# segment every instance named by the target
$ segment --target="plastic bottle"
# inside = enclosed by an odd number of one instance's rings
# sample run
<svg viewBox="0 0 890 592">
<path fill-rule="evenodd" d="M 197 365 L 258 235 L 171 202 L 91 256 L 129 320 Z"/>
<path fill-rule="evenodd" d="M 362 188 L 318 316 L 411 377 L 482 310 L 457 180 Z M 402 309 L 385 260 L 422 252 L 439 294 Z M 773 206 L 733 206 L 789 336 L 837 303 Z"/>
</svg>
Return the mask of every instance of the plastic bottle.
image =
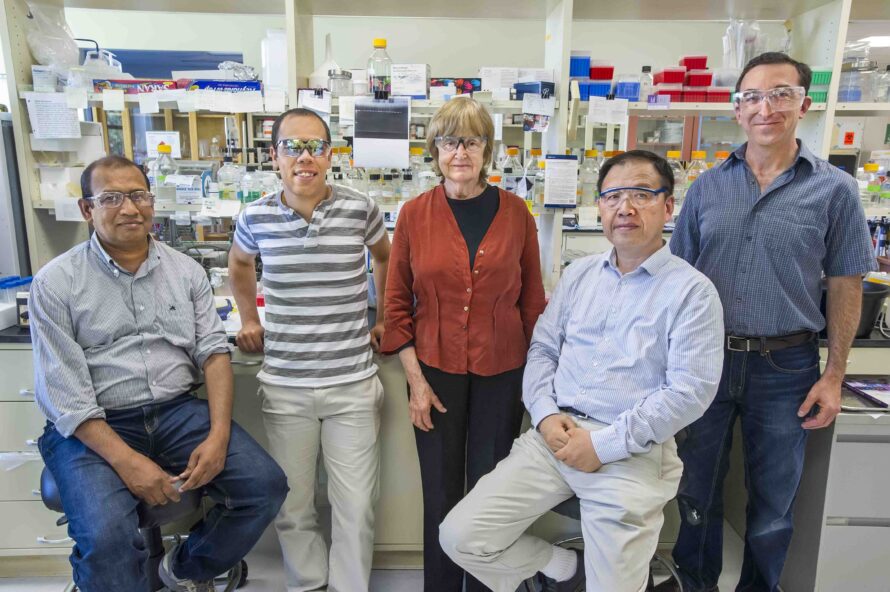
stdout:
<svg viewBox="0 0 890 592">
<path fill-rule="evenodd" d="M 729 157 L 730 153 L 727 151 L 716 151 L 714 154 L 714 160 L 712 164 L 712 168 L 718 167 Z"/>
<path fill-rule="evenodd" d="M 534 205 L 544 206 L 545 188 L 545 170 L 546 164 L 545 160 L 540 159 L 535 169 L 535 173 L 532 191 Z"/>
<path fill-rule="evenodd" d="M 419 171 L 423 164 L 423 147 L 409 147 L 409 165 L 413 173 L 415 174 Z"/>
<path fill-rule="evenodd" d="M 232 159 L 229 155 L 223 158 L 224 163 L 217 173 L 220 200 L 236 200 L 241 201 L 241 180 L 245 173 L 243 168 L 232 163 Z"/>
<path fill-rule="evenodd" d="M 262 180 L 257 174 L 256 166 L 252 165 L 247 165 L 246 171 L 241 180 L 241 201 L 244 203 L 250 203 L 261 198 L 263 194 L 263 189 Z"/>
<path fill-rule="evenodd" d="M 875 102 L 890 102 L 890 65 L 888 65 L 885 71 L 878 76 L 875 83 L 875 96 L 874 98 Z"/>
<path fill-rule="evenodd" d="M 876 163 L 867 163 L 863 165 L 866 183 L 866 192 L 864 197 L 860 195 L 864 205 L 871 208 L 879 206 L 881 197 L 881 181 L 878 172 L 880 166 Z"/>
<path fill-rule="evenodd" d="M 366 177 L 363 169 L 359 167 L 354 167 L 354 163 L 350 158 L 350 167 L 345 175 L 345 181 L 348 186 L 357 191 L 364 194 L 367 190 Z"/>
<path fill-rule="evenodd" d="M 674 175 L 674 193 L 675 201 L 678 206 L 682 203 L 687 185 L 686 171 L 683 166 L 680 160 L 681 155 L 681 151 L 667 151 L 667 159 Z"/>
<path fill-rule="evenodd" d="M 503 170 L 504 162 L 508 159 L 507 150 L 505 145 L 503 142 L 499 142 L 497 152 L 495 159 L 494 169 L 501 171 Z"/>
<path fill-rule="evenodd" d="M 387 43 L 386 39 L 376 37 L 373 41 L 374 50 L 368 61 L 367 66 L 370 94 L 373 95 L 377 91 L 391 92 L 391 81 L 392 61 L 386 51 Z"/>
<path fill-rule="evenodd" d="M 414 172 L 407 168 L 402 175 L 402 180 L 399 188 L 398 197 L 398 201 L 403 203 L 418 195 L 417 187 L 414 178 Z"/>
<path fill-rule="evenodd" d="M 393 179 L 393 175 L 384 173 L 381 185 L 381 204 L 390 205 L 396 203 Z"/>
<path fill-rule="evenodd" d="M 580 193 L 579 206 L 594 206 L 596 203 L 598 177 L 600 168 L 597 160 L 598 150 L 587 150 L 585 153 L 585 158 L 579 170 L 579 183 Z"/>
<path fill-rule="evenodd" d="M 639 102 L 648 102 L 648 96 L 654 92 L 654 80 L 651 71 L 651 66 L 642 66 L 642 69 L 640 79 L 640 87 Z"/>
<path fill-rule="evenodd" d="M 423 165 L 418 174 L 418 182 L 420 193 L 426 192 L 434 188 L 439 184 L 439 180 L 432 166 L 433 157 L 429 156 L 423 157 Z"/>
<path fill-rule="evenodd" d="M 153 164 L 155 184 L 155 192 L 157 204 L 171 204 L 176 202 L 176 189 L 175 184 L 165 182 L 168 175 L 176 175 L 178 168 L 172 156 L 172 147 L 163 143 L 158 146 L 158 158 Z"/>
<path fill-rule="evenodd" d="M 882 214 L 890 214 L 890 169 L 883 171 L 882 181 L 880 188 L 880 203 L 882 210 Z"/>
<path fill-rule="evenodd" d="M 379 205 L 383 205 L 382 197 L 383 197 L 382 193 L 381 176 L 379 173 L 371 173 L 369 177 L 367 185 L 367 196 Z"/>
<path fill-rule="evenodd" d="M 707 171 L 707 166 L 705 160 L 707 157 L 707 151 L 692 151 L 692 160 L 686 170 L 686 186 L 687 188 L 702 174 Z"/>
<path fill-rule="evenodd" d="M 255 174 L 258 179 L 261 188 L 262 196 L 264 196 L 275 193 L 281 190 L 280 181 L 276 173 L 269 171 L 258 170 Z"/>
<path fill-rule="evenodd" d="M 507 157 L 503 165 L 502 174 L 504 189 L 511 192 L 516 193 L 520 182 L 523 176 L 523 168 L 518 158 L 519 152 L 518 148 L 514 147 L 507 148 Z M 522 194 L 520 197 L 524 197 Z"/>
</svg>

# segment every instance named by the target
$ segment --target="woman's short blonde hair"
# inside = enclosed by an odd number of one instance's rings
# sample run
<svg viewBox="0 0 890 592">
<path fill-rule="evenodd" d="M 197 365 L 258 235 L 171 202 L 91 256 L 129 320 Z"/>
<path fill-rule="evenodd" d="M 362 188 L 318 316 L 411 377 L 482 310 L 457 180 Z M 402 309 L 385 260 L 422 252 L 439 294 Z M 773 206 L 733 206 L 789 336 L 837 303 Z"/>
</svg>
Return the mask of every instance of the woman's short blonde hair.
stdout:
<svg viewBox="0 0 890 592">
<path fill-rule="evenodd" d="M 487 109 L 475 100 L 467 98 L 455 98 L 446 102 L 432 117 L 427 132 L 427 148 L 433 159 L 433 168 L 437 175 L 443 176 L 438 164 L 439 151 L 435 143 L 435 137 L 448 135 L 481 136 L 486 137 L 486 142 L 483 152 L 482 168 L 480 172 L 480 183 L 486 183 L 488 178 L 488 168 L 492 158 L 494 138 L 494 125 L 491 117 Z"/>
</svg>

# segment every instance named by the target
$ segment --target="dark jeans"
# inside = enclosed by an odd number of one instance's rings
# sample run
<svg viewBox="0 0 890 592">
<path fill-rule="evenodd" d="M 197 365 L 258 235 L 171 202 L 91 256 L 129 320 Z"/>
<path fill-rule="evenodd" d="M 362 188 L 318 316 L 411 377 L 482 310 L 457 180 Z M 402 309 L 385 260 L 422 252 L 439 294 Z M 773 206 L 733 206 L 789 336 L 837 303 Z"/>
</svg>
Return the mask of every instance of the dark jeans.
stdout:
<svg viewBox="0 0 890 592">
<path fill-rule="evenodd" d="M 447 410 L 444 414 L 431 408 L 431 417 L 434 429 L 426 433 L 414 428 L 420 464 L 424 506 L 424 592 L 462 592 L 464 573 L 442 550 L 439 543 L 439 526 L 449 512 L 479 480 L 508 455 L 521 426 L 523 410 L 521 399 L 523 367 L 490 377 L 471 374 L 449 374 L 420 363 L 424 376 Z M 466 592 L 481 592 L 489 589 L 467 574 Z"/>
<path fill-rule="evenodd" d="M 695 592 L 716 586 L 722 567 L 723 519 L 723 483 L 728 470 L 734 423 L 740 417 L 748 498 L 744 555 L 738 591 L 773 591 L 777 588 L 792 534 L 792 510 L 802 472 L 807 434 L 797 413 L 812 386 L 820 377 L 818 345 L 814 342 L 762 355 L 755 352 L 725 352 L 723 372 L 716 398 L 701 419 L 691 424 L 678 452 L 685 466 L 678 493 L 681 527 L 673 555 L 680 568 L 686 590 Z"/>
<path fill-rule="evenodd" d="M 75 437 L 63 438 L 52 424 L 48 424 L 38 443 L 44 461 L 56 480 L 65 512 L 69 520 L 68 532 L 75 542 L 70 558 L 75 582 L 82 592 L 139 591 L 148 589 L 144 565 L 148 554 L 138 529 L 137 507 L 141 501 L 133 496 L 110 465 Z M 239 426 L 233 422 L 225 467 L 221 473 L 206 486 L 206 492 L 216 504 L 192 531 L 172 563 L 176 577 L 203 580 L 224 573 L 244 557 L 274 518 L 288 491 L 285 475 L 271 457 Z M 177 474 L 185 469 L 190 454 L 209 434 L 210 422 L 207 402 L 186 394 L 167 402 L 125 410 L 107 411 L 107 423 L 130 447 L 151 459 L 167 472 Z"/>
</svg>

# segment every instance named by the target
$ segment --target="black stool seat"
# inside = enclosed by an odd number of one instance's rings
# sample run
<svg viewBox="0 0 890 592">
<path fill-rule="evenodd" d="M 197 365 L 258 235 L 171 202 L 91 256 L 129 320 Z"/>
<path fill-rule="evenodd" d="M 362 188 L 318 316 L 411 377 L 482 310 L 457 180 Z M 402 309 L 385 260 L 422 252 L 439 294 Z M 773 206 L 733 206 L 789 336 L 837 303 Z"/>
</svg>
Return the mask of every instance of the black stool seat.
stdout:
<svg viewBox="0 0 890 592">
<path fill-rule="evenodd" d="M 198 490 L 191 490 L 182 493 L 180 502 L 154 506 L 141 502 L 138 507 L 139 523 L 139 529 L 148 529 L 160 526 L 177 520 L 186 517 L 199 508 L 202 496 L 202 492 Z M 41 476 L 41 498 L 47 508 L 60 513 L 64 513 L 58 488 L 54 478 L 48 468 L 44 467 Z"/>
<path fill-rule="evenodd" d="M 572 496 L 551 509 L 551 511 L 563 516 L 569 518 L 579 521 L 581 520 L 580 507 L 580 502 L 578 496 Z"/>
</svg>

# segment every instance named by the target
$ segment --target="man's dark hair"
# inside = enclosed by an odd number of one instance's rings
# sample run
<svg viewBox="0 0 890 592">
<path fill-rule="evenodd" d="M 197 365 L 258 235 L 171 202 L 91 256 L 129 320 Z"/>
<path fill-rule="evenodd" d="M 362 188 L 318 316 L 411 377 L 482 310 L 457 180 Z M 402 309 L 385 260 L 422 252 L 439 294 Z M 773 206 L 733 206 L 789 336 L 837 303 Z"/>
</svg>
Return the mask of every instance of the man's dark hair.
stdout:
<svg viewBox="0 0 890 592">
<path fill-rule="evenodd" d="M 812 79 L 812 70 L 807 64 L 795 60 L 786 54 L 781 52 L 766 52 L 751 59 L 744 67 L 735 85 L 735 92 L 740 92 L 742 82 L 746 74 L 752 69 L 758 66 L 769 65 L 781 65 L 786 64 L 794 66 L 798 73 L 799 83 L 808 93 Z"/>
<path fill-rule="evenodd" d="M 117 169 L 132 167 L 138 170 L 145 181 L 145 185 L 146 189 L 150 189 L 150 182 L 143 168 L 127 158 L 115 155 L 111 155 L 99 159 L 88 165 L 82 173 L 80 181 L 82 197 L 87 198 L 93 197 L 92 180 L 92 175 L 95 170 L 104 168 Z"/>
<path fill-rule="evenodd" d="M 272 143 L 277 149 L 277 144 L 279 137 L 280 128 L 285 119 L 292 116 L 305 117 L 314 117 L 323 125 L 325 132 L 325 139 L 331 143 L 331 135 L 329 126 L 319 114 L 309 109 L 301 108 L 294 108 L 284 112 L 277 117 L 273 124 L 272 131 Z"/>
<path fill-rule="evenodd" d="M 615 166 L 624 164 L 630 162 L 647 162 L 651 164 L 661 178 L 662 186 L 667 188 L 668 191 L 667 196 L 673 195 L 675 181 L 673 173 L 669 163 L 662 157 L 652 152 L 644 150 L 631 150 L 612 157 L 605 161 L 600 170 L 597 185 L 598 193 L 602 190 L 603 183 L 610 170 Z"/>
</svg>

